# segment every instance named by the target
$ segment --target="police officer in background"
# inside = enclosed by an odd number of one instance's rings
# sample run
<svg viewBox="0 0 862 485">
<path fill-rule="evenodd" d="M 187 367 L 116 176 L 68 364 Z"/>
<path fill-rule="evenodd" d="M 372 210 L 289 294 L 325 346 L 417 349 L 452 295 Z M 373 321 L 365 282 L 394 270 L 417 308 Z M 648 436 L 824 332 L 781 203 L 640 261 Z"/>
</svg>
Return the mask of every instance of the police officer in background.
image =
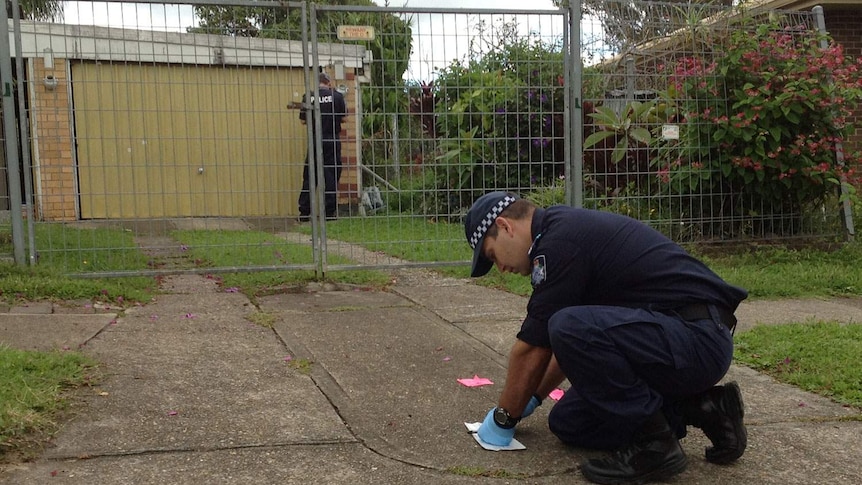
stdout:
<svg viewBox="0 0 862 485">
<path fill-rule="evenodd" d="M 737 383 L 718 384 L 730 366 L 733 350 L 734 311 L 747 294 L 745 290 L 728 284 L 701 262 L 652 227 L 628 217 L 607 212 L 558 206 L 542 209 L 510 192 L 492 192 L 479 197 L 465 218 L 465 235 L 474 251 L 471 276 L 484 276 L 495 263 L 500 271 L 530 276 L 533 289 L 525 317 L 510 354 L 506 381 L 497 406 L 488 413 L 477 434 L 486 443 L 505 446 L 512 440 L 517 423 L 531 414 L 565 378 L 572 386 L 549 412 L 549 428 L 562 442 L 579 447 L 616 451 L 604 457 L 582 462 L 580 471 L 592 482 L 610 484 L 663 480 L 684 471 L 688 461 L 678 442 L 686 433 L 686 424 L 701 428 L 713 445 L 706 449 L 706 461 L 718 464 L 732 463 L 743 454 L 747 444 L 742 397 Z"/>
<path fill-rule="evenodd" d="M 320 72 L 317 97 L 314 101 L 318 106 L 321 119 L 321 130 L 324 182 L 325 206 L 325 216 L 330 219 L 337 217 L 337 185 L 341 175 L 342 169 L 340 132 L 342 123 L 347 112 L 343 94 L 332 88 L 330 76 L 324 72 Z M 308 149 L 307 160 L 303 172 L 303 183 L 298 202 L 300 217 L 300 221 L 309 221 L 311 210 L 309 187 L 309 168 L 314 146 L 310 145 Z M 307 123 L 306 110 L 301 110 L 299 116 L 303 124 Z M 302 103 L 305 104 L 305 96 Z"/>
</svg>

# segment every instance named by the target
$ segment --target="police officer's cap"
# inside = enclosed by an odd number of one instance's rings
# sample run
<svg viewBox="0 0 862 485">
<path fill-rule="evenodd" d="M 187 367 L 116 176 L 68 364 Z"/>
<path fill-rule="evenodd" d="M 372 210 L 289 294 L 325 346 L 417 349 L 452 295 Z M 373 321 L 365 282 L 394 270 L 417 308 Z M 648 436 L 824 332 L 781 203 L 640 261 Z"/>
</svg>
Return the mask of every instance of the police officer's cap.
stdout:
<svg viewBox="0 0 862 485">
<path fill-rule="evenodd" d="M 477 277 L 485 275 L 493 267 L 493 263 L 482 254 L 482 246 L 485 235 L 496 219 L 504 210 L 519 198 L 515 193 L 496 191 L 484 195 L 477 199 L 469 210 L 465 219 L 465 235 L 469 244 L 474 251 L 471 270 L 471 277 Z"/>
</svg>

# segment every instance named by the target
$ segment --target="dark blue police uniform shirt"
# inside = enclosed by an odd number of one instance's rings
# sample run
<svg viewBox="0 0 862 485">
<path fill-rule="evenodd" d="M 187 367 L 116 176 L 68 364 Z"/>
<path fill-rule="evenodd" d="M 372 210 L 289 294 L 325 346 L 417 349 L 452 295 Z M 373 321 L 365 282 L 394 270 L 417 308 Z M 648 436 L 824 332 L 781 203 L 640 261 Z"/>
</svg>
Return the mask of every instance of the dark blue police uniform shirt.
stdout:
<svg viewBox="0 0 862 485">
<path fill-rule="evenodd" d="M 532 275 L 533 293 L 528 303 L 527 314 L 517 337 L 534 346 L 549 347 L 548 320 L 558 311 L 569 306 L 588 305 L 618 306 L 662 311 L 694 303 L 718 304 L 734 311 L 747 296 L 746 290 L 728 284 L 705 265 L 658 231 L 637 220 L 613 213 L 559 206 L 546 209 L 537 208 L 532 221 L 533 246 L 529 252 L 533 266 Z"/>
<path fill-rule="evenodd" d="M 318 88 L 317 100 L 319 104 L 321 116 L 322 140 L 337 140 L 340 132 L 343 119 L 346 114 L 346 105 L 343 95 L 336 90 L 322 86 Z M 306 113 L 304 109 L 299 113 L 300 120 L 306 120 Z M 305 96 L 303 96 L 303 104 L 305 101 Z"/>
</svg>

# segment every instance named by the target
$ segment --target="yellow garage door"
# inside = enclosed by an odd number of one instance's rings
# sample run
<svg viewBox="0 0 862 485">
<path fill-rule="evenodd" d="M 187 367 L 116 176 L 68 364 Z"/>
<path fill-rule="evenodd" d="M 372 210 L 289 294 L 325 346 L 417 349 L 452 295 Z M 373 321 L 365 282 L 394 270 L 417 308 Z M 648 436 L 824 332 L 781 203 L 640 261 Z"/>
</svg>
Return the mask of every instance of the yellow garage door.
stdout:
<svg viewBox="0 0 862 485">
<path fill-rule="evenodd" d="M 305 91 L 302 69 L 223 67 L 180 65 L 140 65 L 128 63 L 79 63 L 72 66 L 72 85 L 81 216 L 85 219 L 120 218 L 294 216 L 307 143 L 306 128 L 297 120 L 297 111 L 285 108 Z"/>
</svg>

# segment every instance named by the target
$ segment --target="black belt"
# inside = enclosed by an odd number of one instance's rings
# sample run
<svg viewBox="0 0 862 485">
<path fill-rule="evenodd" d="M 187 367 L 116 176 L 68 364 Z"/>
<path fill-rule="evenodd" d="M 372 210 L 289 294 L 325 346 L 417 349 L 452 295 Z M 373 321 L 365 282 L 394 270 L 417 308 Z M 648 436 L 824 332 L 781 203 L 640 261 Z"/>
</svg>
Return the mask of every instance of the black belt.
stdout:
<svg viewBox="0 0 862 485">
<path fill-rule="evenodd" d="M 669 312 L 675 314 L 683 319 L 689 321 L 709 319 L 713 319 L 713 315 L 710 311 L 710 305 L 715 309 L 721 324 L 725 325 L 732 333 L 737 325 L 737 320 L 732 311 L 722 306 L 698 303 L 696 304 L 691 304 L 671 310 Z"/>
</svg>

